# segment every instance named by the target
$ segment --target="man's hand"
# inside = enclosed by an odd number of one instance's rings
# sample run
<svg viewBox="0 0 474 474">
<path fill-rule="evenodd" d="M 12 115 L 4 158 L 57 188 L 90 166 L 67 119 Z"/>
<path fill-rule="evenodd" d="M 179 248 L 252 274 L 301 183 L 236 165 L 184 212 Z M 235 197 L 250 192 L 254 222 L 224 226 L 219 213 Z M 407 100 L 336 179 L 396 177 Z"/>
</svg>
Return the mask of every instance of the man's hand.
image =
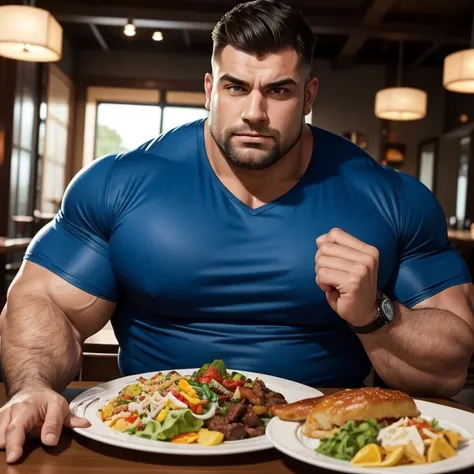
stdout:
<svg viewBox="0 0 474 474">
<path fill-rule="evenodd" d="M 25 390 L 16 394 L 0 411 L 0 449 L 6 448 L 7 463 L 15 462 L 23 455 L 23 447 L 27 434 L 39 435 L 44 445 L 51 446 L 56 446 L 60 436 L 63 424 L 70 428 L 91 426 L 89 422 L 70 413 L 67 401 L 59 394 L 49 388 L 41 388 L 30 390 Z"/>
<path fill-rule="evenodd" d="M 376 303 L 377 299 L 377 282 L 379 258 L 378 250 L 374 247 L 366 244 L 338 228 L 334 228 L 328 233 L 320 236 L 316 241 L 318 249 L 316 253 L 315 261 L 316 283 L 325 292 L 329 305 L 342 318 L 354 326 L 363 326 L 373 321 L 377 313 Z"/>
</svg>

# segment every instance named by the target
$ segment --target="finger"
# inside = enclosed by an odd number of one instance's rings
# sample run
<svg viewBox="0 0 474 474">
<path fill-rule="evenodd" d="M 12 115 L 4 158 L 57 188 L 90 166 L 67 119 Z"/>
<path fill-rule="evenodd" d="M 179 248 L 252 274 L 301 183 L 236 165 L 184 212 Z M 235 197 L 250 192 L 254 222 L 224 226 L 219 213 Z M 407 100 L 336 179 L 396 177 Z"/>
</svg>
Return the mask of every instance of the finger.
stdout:
<svg viewBox="0 0 474 474">
<path fill-rule="evenodd" d="M 8 410 L 1 415 L 3 415 L 0 421 L 0 449 L 5 449 L 6 430 L 10 422 L 11 416 L 10 410 Z"/>
<path fill-rule="evenodd" d="M 323 256 L 334 257 L 343 259 L 351 262 L 368 263 L 369 259 L 373 262 L 373 257 L 363 252 L 358 251 L 348 247 L 335 243 L 328 242 L 324 242 L 317 252 L 315 258 L 316 262 Z"/>
<path fill-rule="evenodd" d="M 327 293 L 333 291 L 333 288 L 329 286 L 322 284 L 319 280 L 317 276 L 316 277 L 316 281 L 317 285 L 321 288 L 321 290 Z"/>
<path fill-rule="evenodd" d="M 64 421 L 64 425 L 68 427 L 69 428 L 85 428 L 91 426 L 91 424 L 87 419 L 74 415 L 71 413 L 69 413 Z"/>
<path fill-rule="evenodd" d="M 368 253 L 374 256 L 376 252 L 378 257 L 378 252 L 376 248 L 365 243 L 351 235 L 338 228 L 334 228 L 325 236 L 325 242 L 332 242 L 346 247 L 351 248 L 360 252 Z"/>
<path fill-rule="evenodd" d="M 67 405 L 62 406 L 58 403 L 50 402 L 47 407 L 47 411 L 41 432 L 41 441 L 48 446 L 53 446 L 57 445 L 62 429 L 63 423 L 66 417 L 67 413 L 66 409 Z"/>
<path fill-rule="evenodd" d="M 334 291 L 326 293 L 326 297 L 329 304 L 332 309 L 336 311 L 337 303 L 338 300 L 340 296 L 339 292 L 336 290 L 334 290 Z"/>
<path fill-rule="evenodd" d="M 326 241 L 326 238 L 327 234 L 323 234 L 316 239 L 316 244 L 318 248 Z"/>
<path fill-rule="evenodd" d="M 30 428 L 28 425 L 29 419 L 33 417 L 33 412 L 29 409 L 25 410 L 22 414 L 23 415 L 15 417 L 13 415 L 6 430 L 6 436 L 5 443 L 7 462 L 10 463 L 15 462 L 20 459 L 23 453 L 23 447 L 26 438 L 26 434 Z"/>
<path fill-rule="evenodd" d="M 328 256 L 323 254 L 317 259 L 316 264 L 316 274 L 322 268 L 327 268 L 346 272 L 350 272 L 353 268 L 354 262 L 347 260 L 343 258 L 333 257 Z"/>
<path fill-rule="evenodd" d="M 327 268 L 323 268 L 319 270 L 317 275 L 318 279 L 318 282 L 324 286 L 328 286 L 337 289 L 343 287 L 347 283 L 349 276 L 348 272 L 344 272 L 337 270 Z"/>
</svg>

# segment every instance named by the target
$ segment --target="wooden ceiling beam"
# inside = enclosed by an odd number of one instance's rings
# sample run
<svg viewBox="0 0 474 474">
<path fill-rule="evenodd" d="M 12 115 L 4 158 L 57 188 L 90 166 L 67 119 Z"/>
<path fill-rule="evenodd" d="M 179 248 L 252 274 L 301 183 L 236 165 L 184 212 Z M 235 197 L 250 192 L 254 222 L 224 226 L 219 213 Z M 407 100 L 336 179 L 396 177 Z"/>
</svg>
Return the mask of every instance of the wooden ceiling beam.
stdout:
<svg viewBox="0 0 474 474">
<path fill-rule="evenodd" d="M 418 66 L 423 63 L 424 59 L 425 60 L 433 53 L 439 48 L 440 44 L 439 42 L 434 42 L 427 48 L 412 62 L 412 66 Z"/>
<path fill-rule="evenodd" d="M 103 36 L 99 30 L 97 25 L 89 23 L 89 26 L 93 34 L 100 46 L 103 51 L 107 51 L 110 49 L 109 48 Z"/>
<path fill-rule="evenodd" d="M 50 10 L 61 23 L 76 23 L 123 27 L 127 22 L 132 17 L 137 28 L 164 29 L 199 31 L 211 31 L 220 18 L 222 13 L 187 10 L 172 10 L 156 8 L 146 8 L 119 6 L 83 5 L 69 5 L 65 2 L 58 3 L 54 2 L 42 1 L 41 6 Z M 457 27 L 425 25 L 404 23 L 386 22 L 374 25 L 370 24 L 365 24 L 351 17 L 343 17 L 305 16 L 306 20 L 310 25 L 314 33 L 323 35 L 361 35 L 392 40 L 430 41 L 434 42 L 460 44 L 469 44 L 470 36 L 470 31 Z M 373 12 L 369 17 L 372 21 L 374 17 Z M 394 0 L 376 0 L 377 2 Z"/>
<path fill-rule="evenodd" d="M 336 60 L 336 65 L 339 67 L 346 67 L 352 64 L 354 59 L 363 46 L 366 41 L 370 36 L 368 32 L 361 30 L 362 31 L 355 32 L 349 35 Z M 387 12 L 397 0 L 373 0 L 365 13 L 361 21 L 361 25 L 365 27 L 372 27 L 380 24 L 381 21 Z"/>
</svg>

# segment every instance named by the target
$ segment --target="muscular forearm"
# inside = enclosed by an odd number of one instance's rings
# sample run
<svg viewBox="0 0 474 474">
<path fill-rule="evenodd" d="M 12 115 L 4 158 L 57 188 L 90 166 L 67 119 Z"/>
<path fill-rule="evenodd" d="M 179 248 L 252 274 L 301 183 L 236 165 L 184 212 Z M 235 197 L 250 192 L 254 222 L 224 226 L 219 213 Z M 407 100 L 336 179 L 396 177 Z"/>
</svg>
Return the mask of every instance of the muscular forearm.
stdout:
<svg viewBox="0 0 474 474">
<path fill-rule="evenodd" d="M 368 353 L 376 371 L 388 385 L 411 393 L 444 396 L 451 396 L 458 392 L 465 380 L 468 363 L 473 353 L 474 334 L 472 328 L 462 319 L 447 311 L 435 309 L 424 309 L 410 310 L 397 304 L 395 321 L 388 326 L 371 334 L 361 336 L 361 340 Z"/>
<path fill-rule="evenodd" d="M 9 298 L 3 322 L 1 352 L 2 366 L 8 397 L 12 396 L 23 388 L 48 387 L 60 391 L 70 382 L 79 371 L 82 351 L 80 341 L 72 326 L 62 311 L 47 299 L 41 296 L 22 294 L 18 294 Z"/>
</svg>

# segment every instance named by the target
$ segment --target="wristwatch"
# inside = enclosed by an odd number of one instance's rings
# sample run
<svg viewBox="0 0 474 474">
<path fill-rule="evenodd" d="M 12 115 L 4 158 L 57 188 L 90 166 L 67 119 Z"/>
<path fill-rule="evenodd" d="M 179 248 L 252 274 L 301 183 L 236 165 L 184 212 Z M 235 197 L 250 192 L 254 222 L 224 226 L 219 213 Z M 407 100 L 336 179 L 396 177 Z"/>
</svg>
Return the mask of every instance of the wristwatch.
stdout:
<svg viewBox="0 0 474 474">
<path fill-rule="evenodd" d="M 381 292 L 377 292 L 377 314 L 375 320 L 368 324 L 363 326 L 354 326 L 349 324 L 350 328 L 357 334 L 368 334 L 373 332 L 383 327 L 388 324 L 393 320 L 394 316 L 394 307 L 392 302 L 388 296 Z"/>
</svg>

